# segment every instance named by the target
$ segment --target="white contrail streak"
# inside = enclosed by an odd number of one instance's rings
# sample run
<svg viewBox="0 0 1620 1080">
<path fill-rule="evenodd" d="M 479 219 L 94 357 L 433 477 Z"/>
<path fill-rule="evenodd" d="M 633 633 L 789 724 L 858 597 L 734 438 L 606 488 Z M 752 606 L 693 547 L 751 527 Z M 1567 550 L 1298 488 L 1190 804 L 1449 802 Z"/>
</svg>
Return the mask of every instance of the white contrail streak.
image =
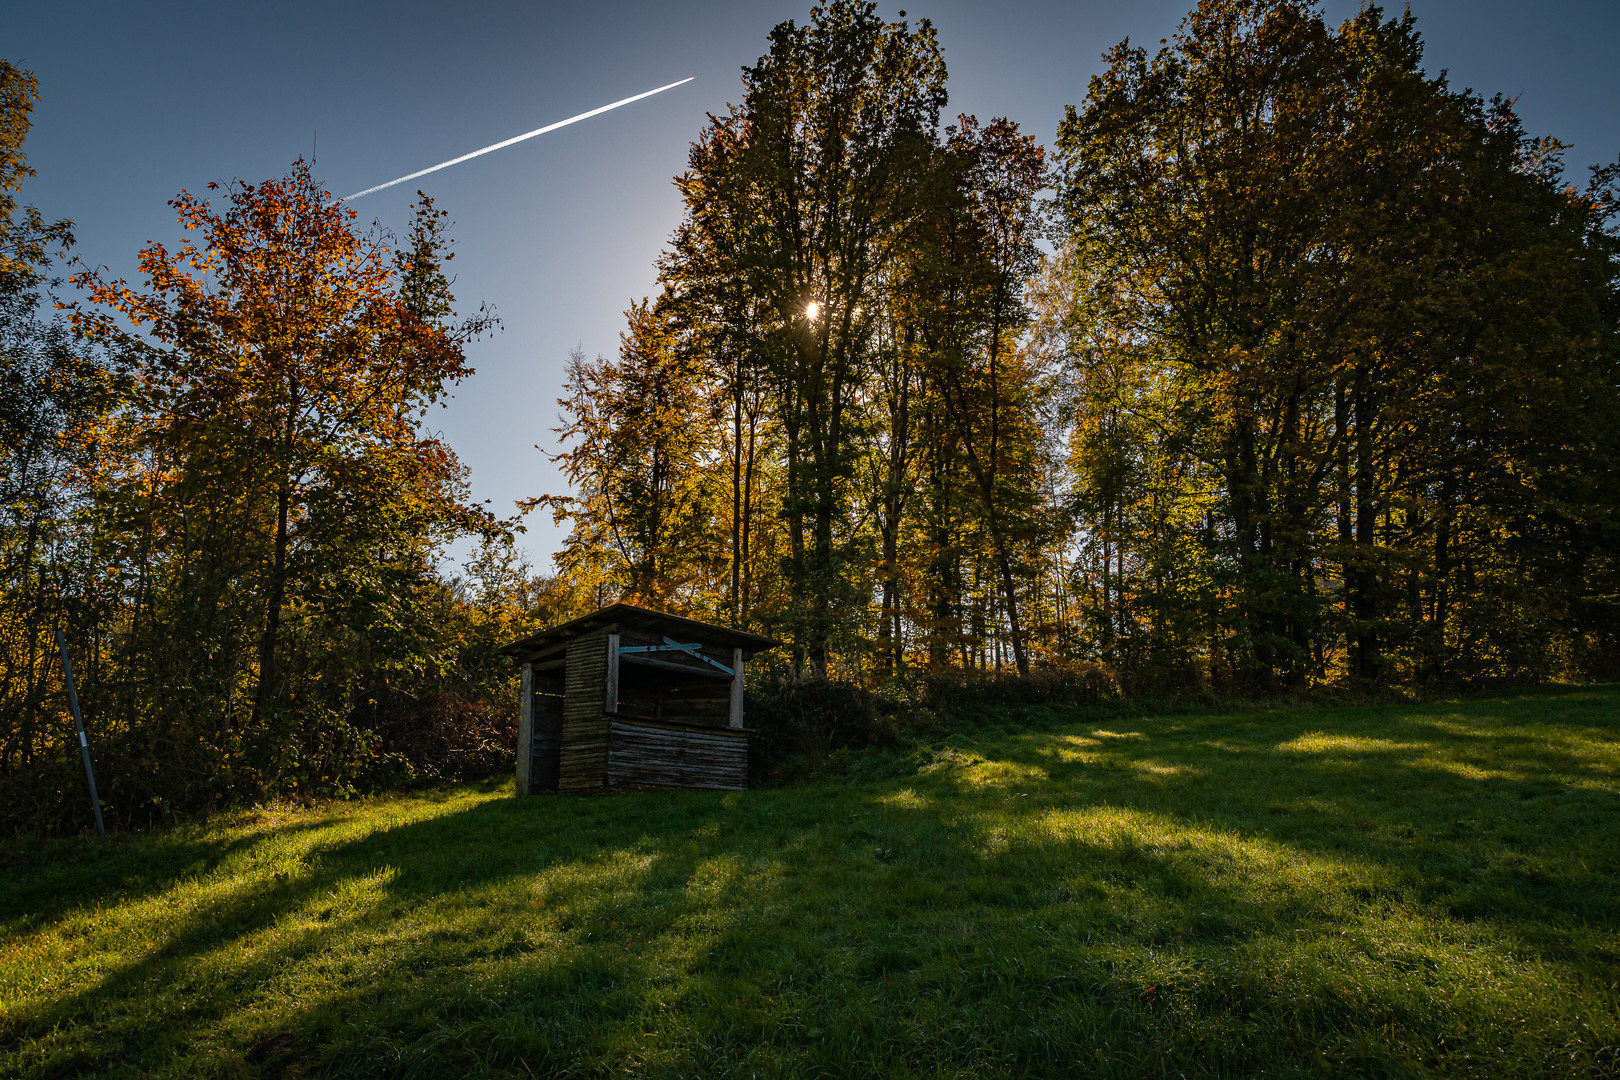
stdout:
<svg viewBox="0 0 1620 1080">
<path fill-rule="evenodd" d="M 477 157 L 590 118 L 692 81 L 693 77 L 684 79 L 605 105 L 471 152 L 450 160 L 344 197 L 340 202 L 353 200 L 426 175 Z"/>
</svg>

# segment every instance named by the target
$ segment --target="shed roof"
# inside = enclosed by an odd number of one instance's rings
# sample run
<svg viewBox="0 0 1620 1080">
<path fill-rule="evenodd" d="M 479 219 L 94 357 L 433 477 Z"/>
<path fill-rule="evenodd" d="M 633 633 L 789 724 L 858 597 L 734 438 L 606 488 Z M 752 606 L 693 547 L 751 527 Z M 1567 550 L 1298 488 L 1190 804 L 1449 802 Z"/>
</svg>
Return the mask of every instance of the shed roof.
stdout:
<svg viewBox="0 0 1620 1080">
<path fill-rule="evenodd" d="M 581 617 L 542 630 L 513 642 L 500 650 L 505 654 L 520 658 L 570 638 L 616 625 L 641 630 L 649 633 L 695 640 L 709 647 L 741 648 L 746 656 L 784 644 L 778 640 L 627 604 L 618 603 Z"/>
</svg>

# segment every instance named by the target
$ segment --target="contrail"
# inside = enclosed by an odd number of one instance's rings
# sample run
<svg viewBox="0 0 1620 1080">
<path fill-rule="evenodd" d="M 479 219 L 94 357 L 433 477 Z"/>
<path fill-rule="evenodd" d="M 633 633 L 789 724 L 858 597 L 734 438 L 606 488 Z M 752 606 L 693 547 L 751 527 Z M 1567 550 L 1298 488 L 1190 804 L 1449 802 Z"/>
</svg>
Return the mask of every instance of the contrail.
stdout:
<svg viewBox="0 0 1620 1080">
<path fill-rule="evenodd" d="M 573 124 L 692 81 L 693 77 L 684 79 L 605 105 L 471 152 L 450 160 L 344 197 L 340 202 L 353 200 L 414 179 L 526 140 Z"/>
</svg>

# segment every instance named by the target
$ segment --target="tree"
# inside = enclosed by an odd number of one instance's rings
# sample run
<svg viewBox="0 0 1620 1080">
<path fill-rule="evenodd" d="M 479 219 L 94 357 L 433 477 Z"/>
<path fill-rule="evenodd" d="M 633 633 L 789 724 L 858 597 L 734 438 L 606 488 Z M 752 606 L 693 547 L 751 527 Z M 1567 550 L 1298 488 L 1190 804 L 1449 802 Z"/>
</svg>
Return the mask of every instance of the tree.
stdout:
<svg viewBox="0 0 1620 1080">
<path fill-rule="evenodd" d="M 1203 0 L 1157 56 L 1124 43 L 1108 53 L 1109 69 L 1093 81 L 1084 109 L 1069 111 L 1058 138 L 1075 303 L 1089 310 L 1066 321 L 1083 331 L 1075 355 L 1153 374 L 1160 367 L 1191 392 L 1154 439 L 1197 462 L 1184 476 L 1218 476 L 1218 501 L 1207 524 L 1213 580 L 1226 586 L 1206 652 L 1228 651 L 1247 684 L 1263 690 L 1324 675 L 1335 621 L 1344 636 L 1347 671 L 1364 679 L 1384 676 L 1386 647 L 1399 644 L 1407 664 L 1445 638 L 1461 508 L 1493 503 L 1499 523 L 1525 513 L 1533 499 L 1524 479 L 1533 460 L 1570 460 L 1570 447 L 1585 440 L 1574 402 L 1603 399 L 1614 325 L 1596 316 L 1614 281 L 1593 214 L 1599 198 L 1561 190 L 1548 144 L 1526 141 L 1505 105 L 1492 107 L 1425 74 L 1415 22 L 1367 8 L 1331 31 L 1311 4 L 1291 0 Z M 1532 412 L 1571 420 L 1557 433 L 1527 423 Z M 1480 553 L 1505 554 L 1507 537 L 1477 535 Z"/>
<path fill-rule="evenodd" d="M 491 325 L 486 312 L 459 325 L 449 323 L 449 283 L 442 276 L 443 220 L 425 197 L 403 252 L 391 261 L 384 234 L 354 230 L 355 213 L 331 199 L 301 160 L 285 179 L 227 185 L 223 213 L 184 191 L 172 203 L 184 228 L 200 235 L 174 251 L 155 243 L 140 253 L 143 290 L 87 270 L 76 278 L 99 308 L 74 313 L 83 332 L 115 343 L 131 355 L 139 391 L 123 419 L 124 457 L 104 482 L 106 512 L 128 538 L 123 553 L 150 583 L 135 609 L 130 639 L 143 653 L 150 707 L 185 718 L 186 746 L 248 759 L 260 784 L 297 758 L 301 736 L 318 756 L 365 754 L 367 739 L 321 719 L 346 710 L 344 696 L 364 674 L 337 658 L 354 657 L 353 634 L 375 645 L 408 626 L 404 614 L 430 575 L 434 543 L 489 522 L 465 502 L 463 473 L 451 450 L 420 430 L 425 409 L 469 371 L 464 344 Z M 145 332 L 123 331 L 114 311 Z"/>
<path fill-rule="evenodd" d="M 645 300 L 629 308 L 618 360 L 586 361 L 581 351 L 570 356 L 566 397 L 558 400 L 567 415 L 557 433 L 574 445 L 555 456 L 577 496 L 533 501 L 525 509 L 549 501 L 559 520 L 571 519 L 576 523 L 557 561 L 571 574 L 601 583 L 620 600 L 655 607 L 690 607 L 693 589 L 711 584 L 717 570 L 717 441 L 712 434 L 715 409 L 701 360 L 677 344 L 664 309 Z"/>
<path fill-rule="evenodd" d="M 119 402 L 120 382 L 113 360 L 75 340 L 65 320 L 41 312 L 56 282 L 49 277 L 54 260 L 72 249 L 72 226 L 67 220 L 47 223 L 35 208 L 16 205 L 23 183 L 34 175 L 23 152 L 39 87 L 33 75 L 0 59 L 0 772 L 33 765 L 51 749 L 64 747 L 72 726 L 60 701 L 61 683 L 53 631 L 64 630 L 82 662 L 82 645 L 104 605 L 85 571 L 92 558 L 87 536 L 84 493 L 73 480 L 96 457 L 99 427 Z"/>
<path fill-rule="evenodd" d="M 793 618 L 794 641 L 818 672 L 826 670 L 834 628 L 847 621 L 855 594 L 845 561 L 848 537 L 845 489 L 859 459 L 856 409 L 873 361 L 874 293 L 897 259 L 905 233 L 920 212 L 914 196 L 929 162 L 944 91 L 945 69 L 931 25 L 887 24 L 875 15 L 876 4 L 841 0 L 812 11 L 809 24 L 782 23 L 772 31 L 770 52 L 744 71 L 744 104 L 712 122 L 692 150 L 690 167 L 678 180 L 687 214 L 663 270 L 683 307 L 704 311 L 703 324 L 725 326 L 740 294 L 755 300 L 747 348 L 764 368 L 786 453 L 783 513 L 790 540 L 789 577 L 801 603 Z"/>
<path fill-rule="evenodd" d="M 1613 486 L 1615 296 L 1612 169 L 1584 193 L 1563 187 L 1557 143 L 1526 139 L 1512 113 L 1425 74 L 1415 21 L 1368 8 L 1333 28 L 1307 0 L 1203 0 L 1155 55 L 1122 43 L 1059 132 L 1059 250 L 1042 279 L 1036 325 L 1028 301 L 1047 173 L 1043 149 L 1006 119 L 938 129 L 945 74 L 929 25 L 884 24 L 869 4 L 841 2 L 773 30 L 770 53 L 745 71 L 745 100 L 703 129 L 679 182 L 687 213 L 661 263 L 664 375 L 643 386 L 621 365 L 576 366 L 568 402 L 583 468 L 572 553 L 578 567 L 603 552 L 619 588 L 668 593 L 794 641 L 796 670 L 855 676 L 902 671 L 913 657 L 936 669 L 1105 660 L 1125 685 L 1195 682 L 1258 693 L 1333 677 L 1410 680 L 1558 670 L 1608 648 Z M 687 499 L 637 481 L 680 429 L 643 416 L 636 403 L 664 400 L 666 381 L 725 415 L 725 431 L 683 473 L 731 496 L 701 514 L 667 516 Z M 710 529 L 709 548 L 727 551 L 728 580 L 678 551 Z M 1597 555 L 1549 559 L 1581 538 Z M 626 491 L 598 498 L 618 472 Z M 632 466 L 605 464 L 622 445 Z"/>
<path fill-rule="evenodd" d="M 1039 265 L 1037 195 L 1046 184 L 1045 151 L 1006 118 L 981 128 L 973 116 L 961 116 L 939 159 L 947 174 L 945 195 L 930 213 L 932 250 L 922 256 L 923 279 L 915 283 L 929 300 L 918 321 L 929 351 L 929 373 L 974 483 L 1001 590 L 1001 608 L 1008 620 L 1009 640 L 1019 673 L 1027 676 L 1029 667 L 1022 624 L 1015 549 L 1029 549 L 1036 541 L 1038 500 L 1033 496 L 1034 451 L 1040 440 L 1038 432 L 1018 425 L 1033 418 L 1034 372 L 1021 366 L 1015 342 L 1030 320 L 1022 290 Z"/>
<path fill-rule="evenodd" d="M 73 245 L 72 222 L 63 219 L 49 224 L 35 207 L 23 207 L 19 220 L 16 196 L 24 181 L 35 175 L 23 150 L 30 128 L 33 103 L 39 99 L 38 80 L 31 72 L 20 69 L 0 58 L 0 289 L 8 293 L 38 285 L 44 267 L 49 264 L 49 251 L 53 246 L 65 250 Z"/>
</svg>

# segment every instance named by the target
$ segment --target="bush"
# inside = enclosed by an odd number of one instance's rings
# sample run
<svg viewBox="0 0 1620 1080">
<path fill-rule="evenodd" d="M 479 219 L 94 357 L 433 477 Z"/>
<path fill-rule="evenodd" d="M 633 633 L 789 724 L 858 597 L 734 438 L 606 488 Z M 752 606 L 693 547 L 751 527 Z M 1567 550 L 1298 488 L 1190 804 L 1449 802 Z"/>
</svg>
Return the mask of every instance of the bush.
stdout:
<svg viewBox="0 0 1620 1080">
<path fill-rule="evenodd" d="M 871 686 L 816 677 L 773 677 L 749 688 L 746 706 L 747 724 L 754 734 L 750 742 L 750 769 L 756 783 L 774 785 L 825 773 L 842 773 L 855 751 L 873 748 L 901 748 L 916 741 L 970 728 L 976 731 L 1025 723 L 1033 708 L 1098 702 L 1119 693 L 1111 673 L 1092 664 L 1071 671 L 1039 670 L 1027 676 L 959 670 L 892 677 Z"/>
</svg>

